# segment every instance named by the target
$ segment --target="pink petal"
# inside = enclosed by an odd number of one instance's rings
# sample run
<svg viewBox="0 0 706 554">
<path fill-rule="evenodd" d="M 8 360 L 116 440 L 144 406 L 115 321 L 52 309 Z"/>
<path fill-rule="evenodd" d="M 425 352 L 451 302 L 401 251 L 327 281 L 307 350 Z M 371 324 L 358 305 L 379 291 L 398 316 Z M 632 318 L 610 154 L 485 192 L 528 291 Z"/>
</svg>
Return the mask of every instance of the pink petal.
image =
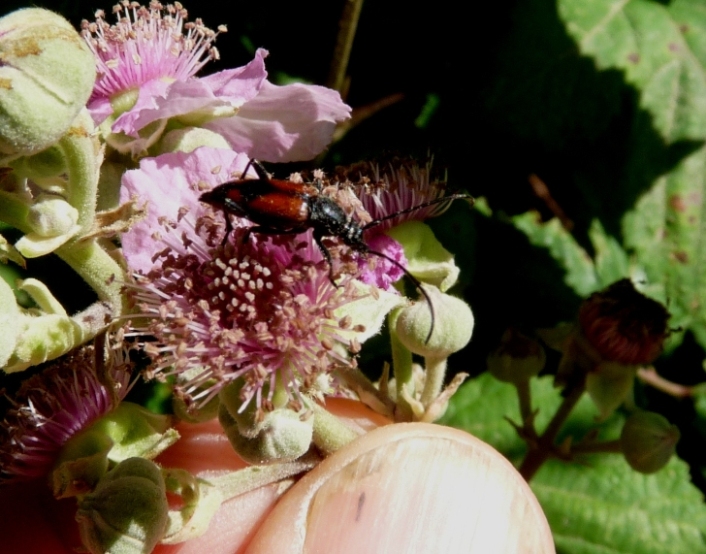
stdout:
<svg viewBox="0 0 706 554">
<path fill-rule="evenodd" d="M 243 106 L 235 116 L 211 121 L 203 126 L 224 136 L 235 150 L 246 153 L 251 157 L 272 162 L 286 162 L 312 159 L 330 143 L 336 123 L 350 118 L 350 107 L 343 103 L 338 92 L 327 88 L 313 85 L 296 84 L 277 86 L 265 81 L 257 96 Z"/>
<path fill-rule="evenodd" d="M 89 101 L 87 107 L 95 125 L 99 125 L 109 117 L 113 112 L 113 108 L 108 98 L 100 97 L 93 100 Z"/>
<path fill-rule="evenodd" d="M 388 260 L 374 254 L 368 254 L 378 259 L 375 267 L 372 271 L 368 266 L 366 258 L 361 258 L 358 263 L 361 270 L 360 280 L 367 284 L 371 284 L 387 291 L 395 291 L 392 285 L 402 277 L 405 273 L 399 267 Z M 381 233 L 374 235 L 367 240 L 367 244 L 371 251 L 375 251 L 380 252 L 398 262 L 401 266 L 406 267 L 408 263 L 401 244 L 387 235 Z"/>
<path fill-rule="evenodd" d="M 237 107 L 254 98 L 259 92 L 267 76 L 264 61 L 268 54 L 267 50 L 261 48 L 256 51 L 255 57 L 250 63 L 243 67 L 222 71 L 199 79 L 209 86 L 213 94 L 221 98 L 229 99 L 230 103 Z"/>
<path fill-rule="evenodd" d="M 154 233 L 164 234 L 164 229 L 159 222 L 160 218 L 178 221 L 180 208 L 188 208 L 193 217 L 205 210 L 204 205 L 197 200 L 201 194 L 196 185 L 205 183 L 213 187 L 236 178 L 240 178 L 249 160 L 248 156 L 231 151 L 202 147 L 190 153 L 176 153 L 164 154 L 155 158 L 144 158 L 140 163 L 140 168 L 126 172 L 122 179 L 121 202 L 127 202 L 134 194 L 139 198 L 138 205 L 147 204 L 148 214 L 146 218 L 138 222 L 127 232 L 122 237 L 123 252 L 131 270 L 148 271 L 154 266 L 153 256 L 164 248 L 164 244 L 153 237 Z M 194 232 L 186 226 L 184 232 Z"/>
<path fill-rule="evenodd" d="M 264 64 L 264 58 L 267 54 L 266 50 L 258 49 L 255 59 L 245 66 L 220 72 L 204 78 L 185 81 L 177 81 L 170 84 L 160 80 L 151 81 L 140 88 L 138 101 L 132 109 L 118 117 L 112 128 L 113 132 L 121 132 L 137 137 L 138 131 L 155 121 L 189 114 L 194 112 L 211 110 L 225 106 L 239 108 L 257 95 L 267 76 Z"/>
</svg>

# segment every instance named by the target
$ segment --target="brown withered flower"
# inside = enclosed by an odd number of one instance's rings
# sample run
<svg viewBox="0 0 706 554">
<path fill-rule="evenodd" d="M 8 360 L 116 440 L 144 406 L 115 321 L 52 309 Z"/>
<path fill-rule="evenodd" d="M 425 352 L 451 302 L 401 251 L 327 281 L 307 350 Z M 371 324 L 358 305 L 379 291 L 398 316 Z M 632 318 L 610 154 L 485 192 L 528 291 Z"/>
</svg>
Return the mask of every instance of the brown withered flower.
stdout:
<svg viewBox="0 0 706 554">
<path fill-rule="evenodd" d="M 667 323 L 670 316 L 666 308 L 658 302 L 645 296 L 637 291 L 629 279 L 624 279 L 614 283 L 605 289 L 594 293 L 581 305 L 578 318 L 581 330 L 585 338 L 604 360 L 629 365 L 649 364 L 662 352 L 664 341 L 669 334 Z"/>
</svg>

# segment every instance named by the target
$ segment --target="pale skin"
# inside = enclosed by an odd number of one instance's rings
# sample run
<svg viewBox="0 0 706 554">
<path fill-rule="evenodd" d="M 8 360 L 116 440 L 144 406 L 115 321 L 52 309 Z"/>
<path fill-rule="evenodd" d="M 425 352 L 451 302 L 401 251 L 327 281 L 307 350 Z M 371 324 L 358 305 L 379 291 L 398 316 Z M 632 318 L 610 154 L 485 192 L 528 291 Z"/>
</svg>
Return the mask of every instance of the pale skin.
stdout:
<svg viewBox="0 0 706 554">
<path fill-rule="evenodd" d="M 180 545 L 156 547 L 155 554 L 198 554 L 334 552 L 341 554 L 349 552 L 552 553 L 554 548 L 548 525 L 534 495 L 516 471 L 499 453 L 467 433 L 444 427 L 422 424 L 385 425 L 385 420 L 361 404 L 330 399 L 327 408 L 361 432 L 385 426 L 365 434 L 331 456 L 293 486 L 285 490 L 281 484 L 269 485 L 223 503 L 205 534 Z M 0 531 L 3 552 L 9 554 L 32 553 L 73 554 L 78 541 L 73 520 L 73 501 L 54 501 L 43 482 L 0 488 Z M 158 459 L 163 466 L 182 467 L 195 473 L 231 470 L 244 467 L 215 422 L 178 428 L 183 439 Z"/>
</svg>

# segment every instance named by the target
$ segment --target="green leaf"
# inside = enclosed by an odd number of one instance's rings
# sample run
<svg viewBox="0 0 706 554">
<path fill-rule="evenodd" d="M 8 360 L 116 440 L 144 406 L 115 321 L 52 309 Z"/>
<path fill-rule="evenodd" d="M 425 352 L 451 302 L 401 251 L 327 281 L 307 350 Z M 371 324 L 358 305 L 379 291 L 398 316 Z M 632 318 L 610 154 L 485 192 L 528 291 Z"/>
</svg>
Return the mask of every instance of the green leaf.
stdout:
<svg viewBox="0 0 706 554">
<path fill-rule="evenodd" d="M 623 278 L 631 273 L 630 268 L 630 263 L 628 255 L 615 238 L 607 234 L 602 224 L 597 219 L 592 221 L 589 231 L 589 237 L 594 248 L 595 269 L 598 279 L 602 287 L 607 286 Z"/>
<path fill-rule="evenodd" d="M 569 33 L 576 41 L 582 54 L 592 57 L 599 69 L 618 69 L 624 72 L 625 79 L 639 91 L 639 109 L 648 113 L 650 122 L 634 114 L 636 135 L 646 123 L 656 130 L 663 142 L 661 150 L 636 136 L 626 166 L 625 182 L 637 184 L 651 174 L 647 189 L 638 197 L 634 208 L 623 217 L 624 244 L 634 251 L 637 264 L 644 267 L 647 281 L 652 284 L 652 294 L 662 300 L 669 299 L 673 325 L 692 330 L 702 346 L 706 346 L 706 313 L 701 308 L 706 301 L 706 275 L 700 268 L 706 256 L 706 242 L 701 240 L 704 224 L 704 170 L 706 166 L 706 57 L 706 11 L 702 2 L 695 0 L 678 0 L 666 6 L 656 2 L 635 0 L 628 2 L 564 0 L 559 3 L 558 11 Z"/>
<path fill-rule="evenodd" d="M 512 218 L 513 225 L 526 234 L 532 244 L 547 249 L 553 258 L 557 260 L 566 272 L 565 282 L 581 296 L 586 296 L 600 288 L 597 274 L 593 261 L 568 231 L 564 229 L 558 219 L 553 219 L 546 223 L 541 223 L 535 213 L 526 213 Z"/>
<path fill-rule="evenodd" d="M 706 551 L 706 511 L 701 494 L 690 482 L 688 466 L 676 458 L 661 471 L 652 475 L 643 475 L 632 471 L 622 457 L 614 454 L 584 455 L 570 463 L 551 460 L 542 467 L 531 483 L 550 523 L 558 553 L 584 554 L 632 554 L 693 553 Z M 486 374 L 465 384 L 452 399 L 443 423 L 464 429 L 491 444 L 517 464 L 526 448 L 504 417 L 519 421 L 519 411 L 514 387 L 497 381 Z M 559 441 L 569 433 L 578 440 L 595 428 L 599 441 L 618 437 L 623 421 L 622 416 L 616 414 L 603 423 L 595 424 L 596 409 L 585 396 L 575 408 L 560 435 Z M 532 379 L 532 406 L 539 409 L 536 425 L 540 433 L 561 402 L 559 391 L 553 388 L 550 378 Z"/>
<path fill-rule="evenodd" d="M 624 460 L 616 456 L 604 456 L 595 458 L 590 468 L 550 461 L 541 469 L 532 483 L 532 487 L 549 519 L 558 553 L 585 554 L 647 554 L 680 553 L 689 554 L 706 551 L 706 541 L 702 531 L 706 523 L 706 511 L 700 492 L 690 484 L 688 466 L 675 458 L 661 472 L 651 475 L 643 475 L 632 471 Z"/>
</svg>

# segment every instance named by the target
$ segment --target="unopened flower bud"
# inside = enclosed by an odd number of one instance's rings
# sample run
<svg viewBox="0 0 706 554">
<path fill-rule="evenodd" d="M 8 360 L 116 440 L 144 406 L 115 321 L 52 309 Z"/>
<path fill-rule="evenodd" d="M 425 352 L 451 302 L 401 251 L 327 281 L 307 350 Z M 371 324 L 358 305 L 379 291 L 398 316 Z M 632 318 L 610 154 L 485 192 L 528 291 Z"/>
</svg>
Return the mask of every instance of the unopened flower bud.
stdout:
<svg viewBox="0 0 706 554">
<path fill-rule="evenodd" d="M 427 357 L 444 358 L 466 346 L 470 340 L 474 325 L 474 319 L 470 308 L 463 300 L 443 293 L 438 288 L 427 286 L 424 290 L 428 293 L 431 303 L 431 307 L 424 301 L 416 302 L 402 310 L 396 322 L 396 331 L 402 344 L 413 353 Z M 434 328 L 428 343 L 427 338 L 432 324 L 432 305 L 434 314 L 433 322 Z"/>
<path fill-rule="evenodd" d="M 130 458 L 120 463 L 102 479 L 94 491 L 80 500 L 76 516 L 83 544 L 92 553 L 150 553 L 164 535 L 168 522 L 168 507 L 164 482 L 160 470 L 154 463 L 142 458 Z"/>
<path fill-rule="evenodd" d="M 41 194 L 30 207 L 27 216 L 27 222 L 33 231 L 20 238 L 14 245 L 22 255 L 28 258 L 40 257 L 49 253 L 64 244 L 79 232 L 81 228 L 78 224 L 79 212 L 64 199 L 52 194 Z"/>
<path fill-rule="evenodd" d="M 42 237 L 54 237 L 60 235 L 69 234 L 77 231 L 78 211 L 62 198 L 54 195 L 42 194 L 35 200 L 34 204 L 30 207 L 28 217 L 28 222 L 36 234 Z"/>
<path fill-rule="evenodd" d="M 604 360 L 627 365 L 650 364 L 662 352 L 664 340 L 668 335 L 667 323 L 669 314 L 664 306 L 638 292 L 629 279 L 623 279 L 592 295 L 581 305 L 578 318 L 582 333 L 588 342 Z"/>
<path fill-rule="evenodd" d="M 641 473 L 647 474 L 656 472 L 665 466 L 675 452 L 676 445 L 680 437 L 680 432 L 676 426 L 670 424 L 666 418 L 657 413 L 645 411 L 636 411 L 630 415 L 626 421 L 622 431 L 620 441 L 623 454 L 626 460 L 633 469 Z"/>
<path fill-rule="evenodd" d="M 53 12 L 36 7 L 13 12 L 0 19 L 0 136 L 0 152 L 7 154 L 26 154 L 40 151 L 54 143 L 67 131 L 90 96 L 95 79 L 95 60 L 84 42 L 68 21 Z"/>
<path fill-rule="evenodd" d="M 253 437 L 246 437 L 241 433 L 240 426 L 232 417 L 223 403 L 219 407 L 219 420 L 231 444 L 239 456 L 245 461 L 252 464 L 293 461 L 309 451 L 313 435 L 313 418 L 302 420 L 297 412 L 284 408 L 264 413 L 261 422 L 258 426 L 259 432 Z"/>
<path fill-rule="evenodd" d="M 128 401 L 124 401 L 112 411 L 96 421 L 91 425 L 91 429 L 111 438 L 114 443 L 109 456 L 111 461 L 121 461 L 136 456 L 152 459 L 171 446 L 180 438 L 177 431 L 171 427 L 172 417 L 162 414 L 156 414 L 137 404 Z"/>
<path fill-rule="evenodd" d="M 527 381 L 538 374 L 544 367 L 546 360 L 546 355 L 544 349 L 538 342 L 527 337 L 515 329 L 510 327 L 503 335 L 500 346 L 488 355 L 487 360 L 488 369 L 495 378 L 501 381 L 518 384 Z"/>
</svg>

